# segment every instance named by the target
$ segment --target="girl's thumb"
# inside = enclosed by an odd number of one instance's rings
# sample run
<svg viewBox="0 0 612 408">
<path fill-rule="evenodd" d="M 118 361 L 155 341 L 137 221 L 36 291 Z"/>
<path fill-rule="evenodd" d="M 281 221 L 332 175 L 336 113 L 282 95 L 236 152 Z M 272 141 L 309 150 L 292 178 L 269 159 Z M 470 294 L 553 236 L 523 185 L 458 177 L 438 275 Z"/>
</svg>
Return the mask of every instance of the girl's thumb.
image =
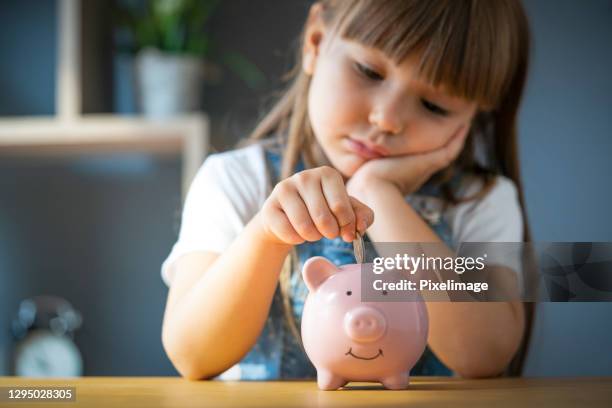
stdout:
<svg viewBox="0 0 612 408">
<path fill-rule="evenodd" d="M 356 224 L 357 231 L 362 235 L 364 235 L 367 228 L 373 223 L 374 219 L 374 213 L 372 209 L 357 199 L 349 195 L 349 198 L 355 214 Z"/>
</svg>

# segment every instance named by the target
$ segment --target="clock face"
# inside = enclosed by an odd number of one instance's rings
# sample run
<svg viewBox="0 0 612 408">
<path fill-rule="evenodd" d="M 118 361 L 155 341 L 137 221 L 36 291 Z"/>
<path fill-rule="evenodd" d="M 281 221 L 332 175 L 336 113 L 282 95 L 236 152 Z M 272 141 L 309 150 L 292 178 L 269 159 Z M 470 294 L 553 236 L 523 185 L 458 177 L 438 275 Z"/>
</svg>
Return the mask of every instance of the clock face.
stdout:
<svg viewBox="0 0 612 408">
<path fill-rule="evenodd" d="M 65 336 L 59 336 L 47 330 L 35 330 L 27 335 L 23 341 L 19 343 L 16 350 L 15 365 L 15 374 L 19 376 L 38 377 L 72 377 L 82 375 L 82 359 L 78 349 L 71 339 Z"/>
</svg>

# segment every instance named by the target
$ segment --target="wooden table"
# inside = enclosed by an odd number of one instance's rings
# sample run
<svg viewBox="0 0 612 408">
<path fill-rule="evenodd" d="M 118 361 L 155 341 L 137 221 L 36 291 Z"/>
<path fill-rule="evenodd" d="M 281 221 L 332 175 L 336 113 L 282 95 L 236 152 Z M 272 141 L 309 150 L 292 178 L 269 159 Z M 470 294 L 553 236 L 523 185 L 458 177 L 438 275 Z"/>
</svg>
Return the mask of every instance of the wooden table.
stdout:
<svg viewBox="0 0 612 408">
<path fill-rule="evenodd" d="M 76 379 L 52 380 L 29 379 L 12 377 L 0 377 L 0 387 L 70 386 L 76 389 L 76 402 L 54 403 L 0 402 L 0 407 L 89 407 L 290 407 L 471 407 L 556 407 L 612 407 L 612 377 L 598 378 L 562 378 L 465 380 L 452 378 L 432 377 L 414 377 L 409 389 L 404 391 L 387 391 L 374 384 L 350 383 L 348 389 L 337 391 L 319 391 L 314 382 L 298 381 L 276 382 L 250 382 L 190 381 L 179 378 L 139 377 L 88 377 Z"/>
</svg>

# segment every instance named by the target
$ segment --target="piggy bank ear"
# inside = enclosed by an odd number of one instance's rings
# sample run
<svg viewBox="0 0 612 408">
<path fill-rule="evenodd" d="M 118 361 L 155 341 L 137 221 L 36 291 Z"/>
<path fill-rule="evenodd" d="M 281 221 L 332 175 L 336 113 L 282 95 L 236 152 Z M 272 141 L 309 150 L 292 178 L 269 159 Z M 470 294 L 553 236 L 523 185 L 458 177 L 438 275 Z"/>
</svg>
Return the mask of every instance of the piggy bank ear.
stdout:
<svg viewBox="0 0 612 408">
<path fill-rule="evenodd" d="M 327 279 L 338 271 L 338 268 L 332 262 L 321 256 L 317 256 L 309 259 L 304 263 L 302 274 L 304 281 L 310 292 L 314 291 Z"/>
</svg>

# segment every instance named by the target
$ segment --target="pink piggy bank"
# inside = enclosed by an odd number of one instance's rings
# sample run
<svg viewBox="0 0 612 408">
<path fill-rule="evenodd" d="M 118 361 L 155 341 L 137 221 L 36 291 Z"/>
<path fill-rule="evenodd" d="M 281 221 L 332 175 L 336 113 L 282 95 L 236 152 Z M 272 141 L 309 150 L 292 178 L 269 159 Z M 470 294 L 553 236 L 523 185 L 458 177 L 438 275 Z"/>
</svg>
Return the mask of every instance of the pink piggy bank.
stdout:
<svg viewBox="0 0 612 408">
<path fill-rule="evenodd" d="M 323 390 L 336 390 L 351 381 L 381 382 L 387 389 L 406 389 L 409 381 L 409 371 L 415 364 L 425 349 L 428 330 L 428 316 L 423 300 L 412 302 L 361 302 L 361 264 L 352 264 L 338 267 L 323 257 L 317 256 L 307 260 L 302 271 L 304 281 L 309 290 L 302 315 L 301 332 L 305 350 L 316 369 L 318 386 Z"/>
</svg>

